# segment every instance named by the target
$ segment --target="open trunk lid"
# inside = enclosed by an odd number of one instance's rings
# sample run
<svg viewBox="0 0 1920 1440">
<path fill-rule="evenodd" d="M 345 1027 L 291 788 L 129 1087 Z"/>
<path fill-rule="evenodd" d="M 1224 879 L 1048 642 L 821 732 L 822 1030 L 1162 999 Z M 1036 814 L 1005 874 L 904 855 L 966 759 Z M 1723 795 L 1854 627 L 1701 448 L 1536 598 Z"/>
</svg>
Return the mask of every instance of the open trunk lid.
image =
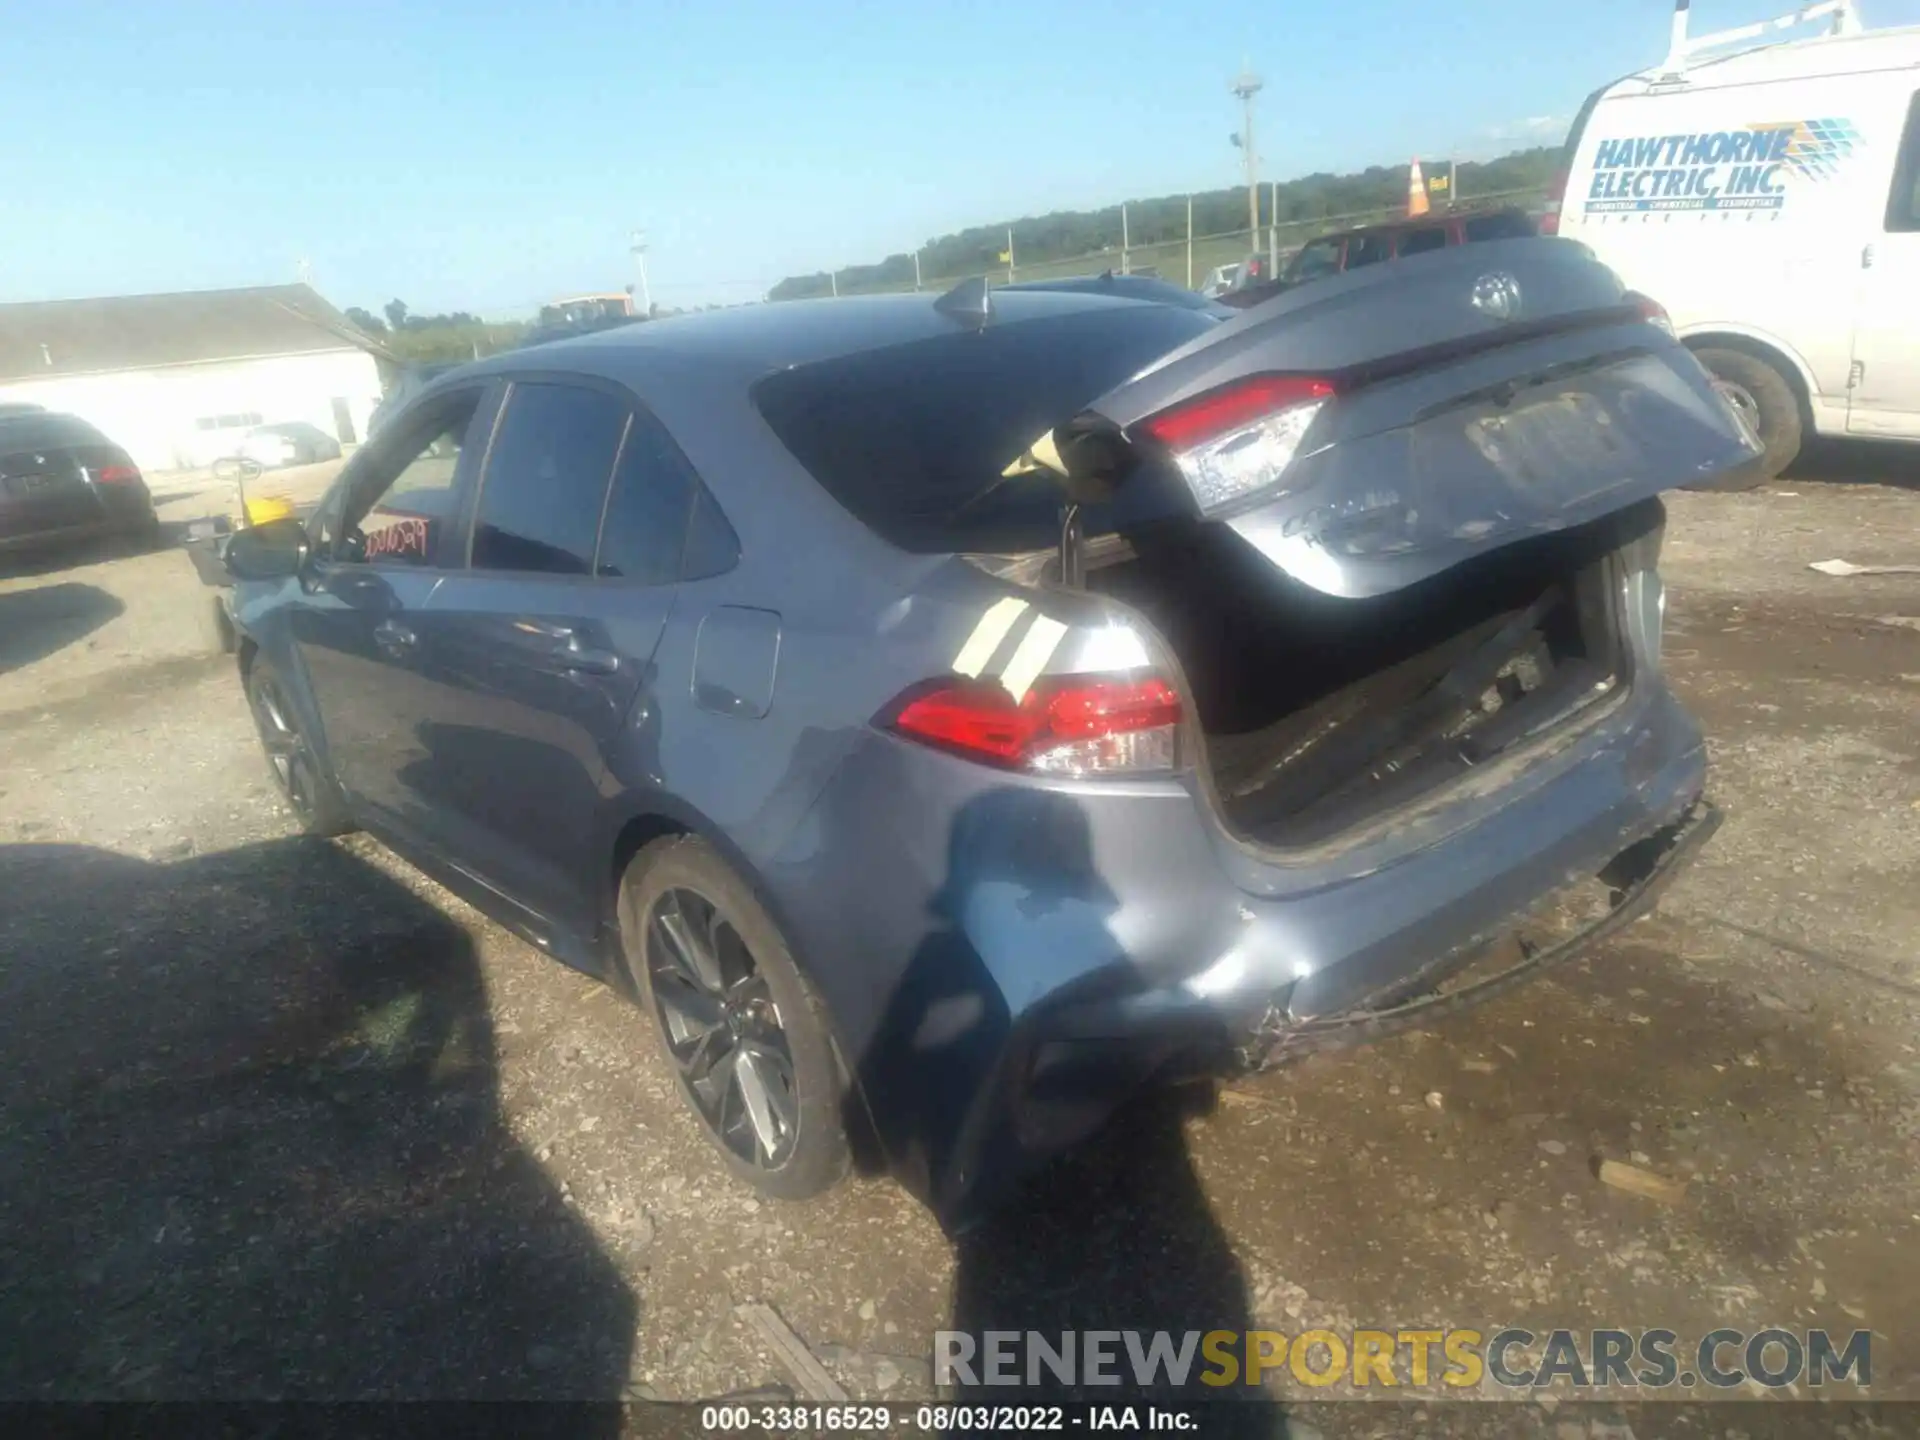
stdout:
<svg viewBox="0 0 1920 1440">
<path fill-rule="evenodd" d="M 1759 450 L 1693 356 L 1580 244 L 1532 237 L 1452 249 L 1369 268 L 1279 296 L 1166 355 L 1059 428 L 1051 438 L 1071 496 L 1089 503 L 1128 489 L 1130 525 L 1192 516 L 1223 521 L 1298 581 L 1335 596 L 1385 595 L 1516 539 L 1577 526 L 1673 488 L 1698 483 L 1752 462 Z"/>
</svg>

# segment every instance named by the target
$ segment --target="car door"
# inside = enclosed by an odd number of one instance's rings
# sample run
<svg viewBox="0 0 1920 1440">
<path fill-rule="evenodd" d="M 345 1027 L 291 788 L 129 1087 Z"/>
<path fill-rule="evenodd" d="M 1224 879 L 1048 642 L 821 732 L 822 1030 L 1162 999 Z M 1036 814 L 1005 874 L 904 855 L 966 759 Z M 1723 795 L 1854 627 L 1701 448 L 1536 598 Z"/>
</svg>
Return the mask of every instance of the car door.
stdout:
<svg viewBox="0 0 1920 1440">
<path fill-rule="evenodd" d="M 599 806 L 625 783 L 610 770 L 609 755 L 646 684 L 648 667 L 672 606 L 694 480 L 663 428 L 622 389 L 575 376 L 534 375 L 513 380 L 472 505 L 470 564 L 435 590 L 424 619 L 422 648 L 432 677 L 460 696 L 455 711 L 436 722 L 425 739 L 432 789 L 443 799 L 457 857 L 547 927 L 588 937 L 597 924 L 606 857 L 594 855 Z"/>
<path fill-rule="evenodd" d="M 492 410 L 487 385 L 445 391 L 408 410 L 348 467 L 313 519 L 306 603 L 290 609 L 291 638 L 310 684 L 333 773 L 366 819 L 408 841 L 433 841 L 431 799 L 415 790 L 420 731 L 433 709 L 433 697 L 419 670 L 417 618 L 460 548 L 454 524 L 460 479 L 477 463 Z"/>
<path fill-rule="evenodd" d="M 1920 91 L 1910 99 L 1901 145 L 1881 222 L 1860 253 L 1861 279 L 1854 331 L 1852 378 L 1848 393 L 1848 431 L 1853 434 L 1920 440 L 1920 316 Z"/>
</svg>

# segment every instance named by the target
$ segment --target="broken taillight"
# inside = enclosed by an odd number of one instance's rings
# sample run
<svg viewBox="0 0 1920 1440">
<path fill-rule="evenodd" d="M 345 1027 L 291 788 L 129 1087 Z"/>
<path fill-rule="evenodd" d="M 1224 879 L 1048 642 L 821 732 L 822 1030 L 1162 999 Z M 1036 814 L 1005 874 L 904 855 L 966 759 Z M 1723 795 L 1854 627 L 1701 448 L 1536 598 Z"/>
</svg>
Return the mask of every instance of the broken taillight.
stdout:
<svg viewBox="0 0 1920 1440">
<path fill-rule="evenodd" d="M 1645 295 L 1637 292 L 1628 292 L 1625 298 L 1633 307 L 1642 319 L 1662 330 L 1670 336 L 1676 334 L 1668 311 L 1660 303 Z"/>
<path fill-rule="evenodd" d="M 1203 514 L 1222 510 L 1280 485 L 1310 425 L 1335 392 L 1334 384 L 1323 378 L 1292 375 L 1253 376 L 1181 404 L 1143 421 L 1141 430 L 1168 447 Z"/>
<path fill-rule="evenodd" d="M 1149 675 L 1042 677 L 1018 699 L 997 681 L 954 679 L 916 688 L 894 706 L 887 727 L 907 737 L 983 762 L 1040 773 L 1073 776 L 1144 773 L 1174 769 L 1181 707 L 1178 693 L 1160 677 Z"/>
</svg>

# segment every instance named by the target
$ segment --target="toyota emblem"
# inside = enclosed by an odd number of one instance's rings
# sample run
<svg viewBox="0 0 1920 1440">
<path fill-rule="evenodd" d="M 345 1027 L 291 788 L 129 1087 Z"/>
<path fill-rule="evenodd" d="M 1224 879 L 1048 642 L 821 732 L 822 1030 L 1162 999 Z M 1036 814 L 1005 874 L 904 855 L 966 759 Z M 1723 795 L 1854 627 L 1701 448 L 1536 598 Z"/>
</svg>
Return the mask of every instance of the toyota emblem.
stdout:
<svg viewBox="0 0 1920 1440">
<path fill-rule="evenodd" d="M 1480 276 L 1474 283 L 1471 294 L 1471 302 L 1475 308 L 1492 320 L 1503 322 L 1511 320 L 1517 316 L 1521 307 L 1521 292 L 1518 282 L 1511 274 L 1504 272 L 1493 272 Z"/>
</svg>

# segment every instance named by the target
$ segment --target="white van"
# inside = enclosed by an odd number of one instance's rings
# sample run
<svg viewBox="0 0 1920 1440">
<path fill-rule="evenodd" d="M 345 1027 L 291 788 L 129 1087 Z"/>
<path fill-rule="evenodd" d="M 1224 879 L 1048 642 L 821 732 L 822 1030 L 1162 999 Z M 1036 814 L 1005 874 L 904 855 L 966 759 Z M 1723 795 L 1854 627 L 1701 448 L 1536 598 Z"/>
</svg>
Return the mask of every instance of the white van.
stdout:
<svg viewBox="0 0 1920 1440">
<path fill-rule="evenodd" d="M 1810 433 L 1920 442 L 1920 27 L 1863 31 L 1851 0 L 1829 0 L 1759 25 L 1688 38 L 1686 0 L 1677 0 L 1670 54 L 1662 64 L 1607 86 L 1589 98 L 1573 125 L 1543 231 L 1581 240 L 1632 287 L 1666 306 L 1676 329 L 1754 423 L 1766 448 L 1764 460 L 1734 483 L 1748 486 L 1780 473 Z M 1728 47 L 1818 19 L 1828 22 L 1830 34 L 1728 52 Z"/>
</svg>

